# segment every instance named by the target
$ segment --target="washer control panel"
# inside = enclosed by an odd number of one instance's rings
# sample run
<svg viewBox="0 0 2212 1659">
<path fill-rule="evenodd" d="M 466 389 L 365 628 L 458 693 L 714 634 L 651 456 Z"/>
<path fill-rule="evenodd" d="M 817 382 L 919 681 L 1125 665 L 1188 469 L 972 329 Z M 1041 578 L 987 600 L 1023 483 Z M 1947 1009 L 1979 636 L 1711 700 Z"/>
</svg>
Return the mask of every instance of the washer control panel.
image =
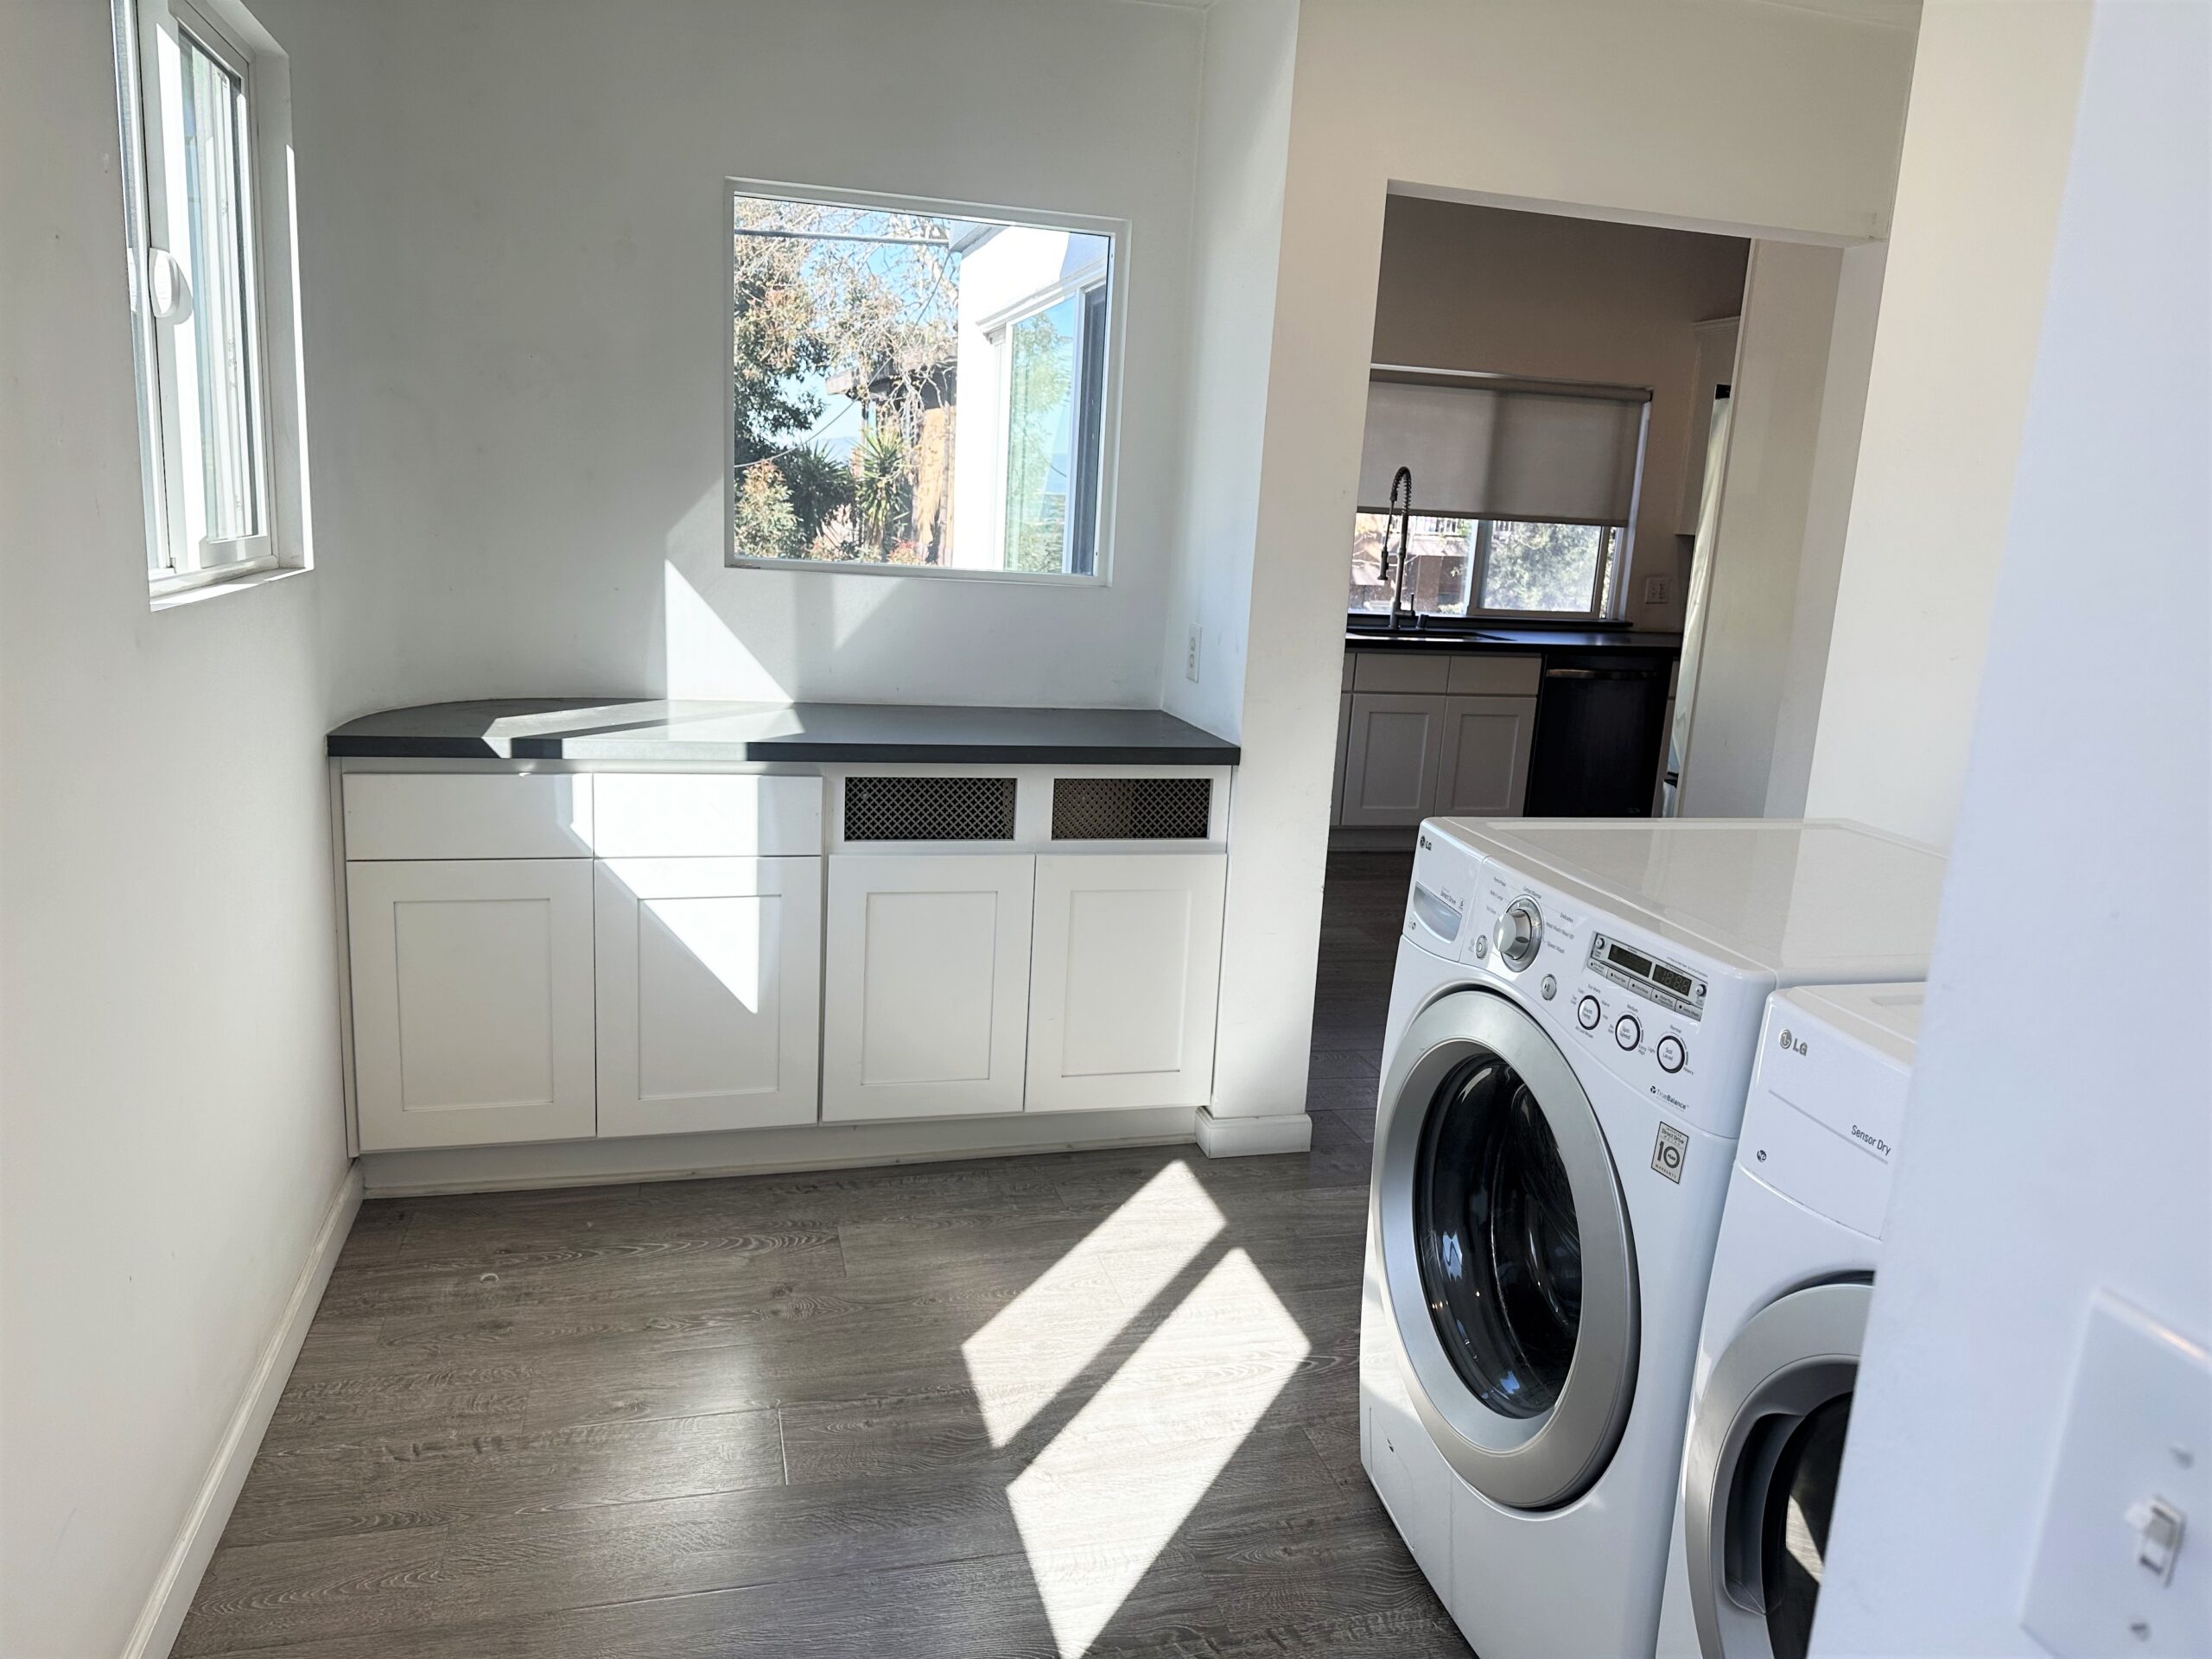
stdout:
<svg viewBox="0 0 2212 1659">
<path fill-rule="evenodd" d="M 1692 1020 L 1701 1020 L 1707 987 L 1703 978 L 1691 969 L 1668 962 L 1619 939 L 1599 932 L 1592 937 L 1589 957 L 1590 969 L 1610 981 Z"/>
<path fill-rule="evenodd" d="M 1665 945 L 1542 884 L 1491 862 L 1484 871 L 1462 934 L 1466 942 L 1461 959 L 1513 990 L 1545 1015 L 1579 1067 L 1595 1064 L 1679 1120 L 1732 1136 L 1749 1076 L 1749 1040 L 1763 1010 L 1766 987 L 1742 983 L 1737 971 Z"/>
</svg>

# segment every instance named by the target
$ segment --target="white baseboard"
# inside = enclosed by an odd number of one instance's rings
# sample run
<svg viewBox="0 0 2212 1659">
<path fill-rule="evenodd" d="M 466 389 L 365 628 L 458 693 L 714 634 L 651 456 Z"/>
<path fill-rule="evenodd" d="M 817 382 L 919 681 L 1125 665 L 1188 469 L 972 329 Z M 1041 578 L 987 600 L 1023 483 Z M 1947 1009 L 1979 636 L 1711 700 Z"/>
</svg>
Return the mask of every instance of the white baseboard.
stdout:
<svg viewBox="0 0 2212 1659">
<path fill-rule="evenodd" d="M 123 1652 L 123 1659 L 167 1659 L 255 1458 L 361 1202 L 363 1185 L 358 1166 L 349 1170 L 331 1201 L 287 1304 L 226 1427 L 188 1516 L 162 1567 Z"/>
<path fill-rule="evenodd" d="M 378 1198 L 721 1177 L 1161 1144 L 1188 1144 L 1193 1138 L 1193 1109 L 1181 1106 L 978 1118 L 808 1125 L 690 1135 L 365 1154 L 359 1163 L 368 1195 Z"/>
<path fill-rule="evenodd" d="M 1196 1138 L 1202 1151 L 1210 1158 L 1301 1153 L 1310 1149 L 1313 1126 L 1311 1117 L 1303 1112 L 1280 1115 L 1217 1117 L 1205 1109 L 1199 1109 L 1195 1125 Z"/>
</svg>

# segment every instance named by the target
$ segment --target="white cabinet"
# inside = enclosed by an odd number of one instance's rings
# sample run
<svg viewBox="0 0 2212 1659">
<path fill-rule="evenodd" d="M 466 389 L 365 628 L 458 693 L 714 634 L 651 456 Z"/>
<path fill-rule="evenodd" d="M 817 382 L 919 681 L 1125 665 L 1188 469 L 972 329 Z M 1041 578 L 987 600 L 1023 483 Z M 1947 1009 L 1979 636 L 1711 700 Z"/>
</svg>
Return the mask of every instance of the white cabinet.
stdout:
<svg viewBox="0 0 2212 1659">
<path fill-rule="evenodd" d="M 594 1133 L 592 865 L 582 859 L 488 859 L 480 861 L 355 862 L 347 868 L 347 909 L 359 1141 L 365 1151 L 588 1137 Z"/>
<path fill-rule="evenodd" d="M 1413 826 L 1433 811 L 1447 698 L 1435 694 L 1355 692 L 1352 698 L 1339 823 L 1348 827 Z"/>
<path fill-rule="evenodd" d="M 1440 815 L 1494 817 L 1519 816 L 1525 798 L 1536 707 L 1535 696 L 1447 696 L 1442 718 L 1441 755 L 1434 811 Z"/>
<path fill-rule="evenodd" d="M 829 859 L 823 1020 L 823 1118 L 841 1121 L 1009 1113 L 1021 1110 L 1034 861 L 1029 855 L 851 855 Z"/>
<path fill-rule="evenodd" d="M 603 1135 L 679 1133 L 811 1122 L 817 1118 L 821 930 L 821 860 L 796 856 L 617 859 L 594 865 L 598 1039 L 598 1132 Z"/>
<path fill-rule="evenodd" d="M 1030 984 L 1027 1110 L 1043 1111 L 1205 1103 L 1210 1098 L 1226 861 L 1220 854 L 1039 856 L 1036 859 L 1034 931 Z"/>
</svg>

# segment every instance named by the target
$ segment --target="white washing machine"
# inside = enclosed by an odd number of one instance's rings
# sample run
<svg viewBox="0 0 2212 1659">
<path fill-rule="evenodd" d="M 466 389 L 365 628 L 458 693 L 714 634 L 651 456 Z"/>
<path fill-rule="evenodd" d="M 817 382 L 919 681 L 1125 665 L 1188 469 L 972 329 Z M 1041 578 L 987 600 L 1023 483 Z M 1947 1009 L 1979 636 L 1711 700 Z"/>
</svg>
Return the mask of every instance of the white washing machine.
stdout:
<svg viewBox="0 0 2212 1659">
<path fill-rule="evenodd" d="M 1649 1655 L 1655 1645 L 1700 1315 L 1765 1001 L 1777 985 L 1923 978 L 1945 866 L 1931 850 L 1852 825 L 1749 821 L 1431 821 L 1422 825 L 1394 987 L 1376 1126 L 1361 1363 L 1363 1461 L 1414 1554 L 1483 1659 Z"/>
<path fill-rule="evenodd" d="M 1808 1649 L 1836 1484 L 1918 1031 L 1924 988 L 1916 984 L 1788 989 L 1771 998 L 1723 1217 L 1699 1344 L 1658 1648 L 1663 1659 L 1802 1659 Z"/>
</svg>

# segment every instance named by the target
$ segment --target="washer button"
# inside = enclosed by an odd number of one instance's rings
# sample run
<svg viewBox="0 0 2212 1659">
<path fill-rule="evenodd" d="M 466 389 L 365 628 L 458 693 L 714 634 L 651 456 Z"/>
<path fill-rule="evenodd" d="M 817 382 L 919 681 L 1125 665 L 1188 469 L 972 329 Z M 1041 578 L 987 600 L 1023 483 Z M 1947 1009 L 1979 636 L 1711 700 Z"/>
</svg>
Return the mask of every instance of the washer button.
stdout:
<svg viewBox="0 0 2212 1659">
<path fill-rule="evenodd" d="M 1474 953 L 1478 960 L 1483 959 L 1487 956 L 1489 949 L 1489 941 L 1486 935 L 1478 933 L 1474 941 Z"/>
<path fill-rule="evenodd" d="M 1602 1015 L 1601 1005 L 1596 996 L 1586 995 L 1580 1001 L 1577 1010 L 1579 1025 L 1586 1031 L 1594 1031 L 1601 1020 Z"/>
<path fill-rule="evenodd" d="M 1686 1062 L 1686 1051 L 1679 1039 L 1671 1034 L 1662 1038 L 1656 1046 L 1656 1055 L 1662 1070 L 1670 1074 L 1681 1072 Z"/>
<path fill-rule="evenodd" d="M 1615 1025 L 1614 1033 L 1617 1042 L 1623 1050 L 1634 1051 L 1639 1044 L 1642 1033 L 1639 1023 L 1632 1014 L 1624 1014 Z"/>
<path fill-rule="evenodd" d="M 1557 990 L 1557 983 L 1555 976 L 1547 974 L 1541 982 L 1541 990 L 1543 1000 L 1549 1001 L 1555 997 Z"/>
</svg>

